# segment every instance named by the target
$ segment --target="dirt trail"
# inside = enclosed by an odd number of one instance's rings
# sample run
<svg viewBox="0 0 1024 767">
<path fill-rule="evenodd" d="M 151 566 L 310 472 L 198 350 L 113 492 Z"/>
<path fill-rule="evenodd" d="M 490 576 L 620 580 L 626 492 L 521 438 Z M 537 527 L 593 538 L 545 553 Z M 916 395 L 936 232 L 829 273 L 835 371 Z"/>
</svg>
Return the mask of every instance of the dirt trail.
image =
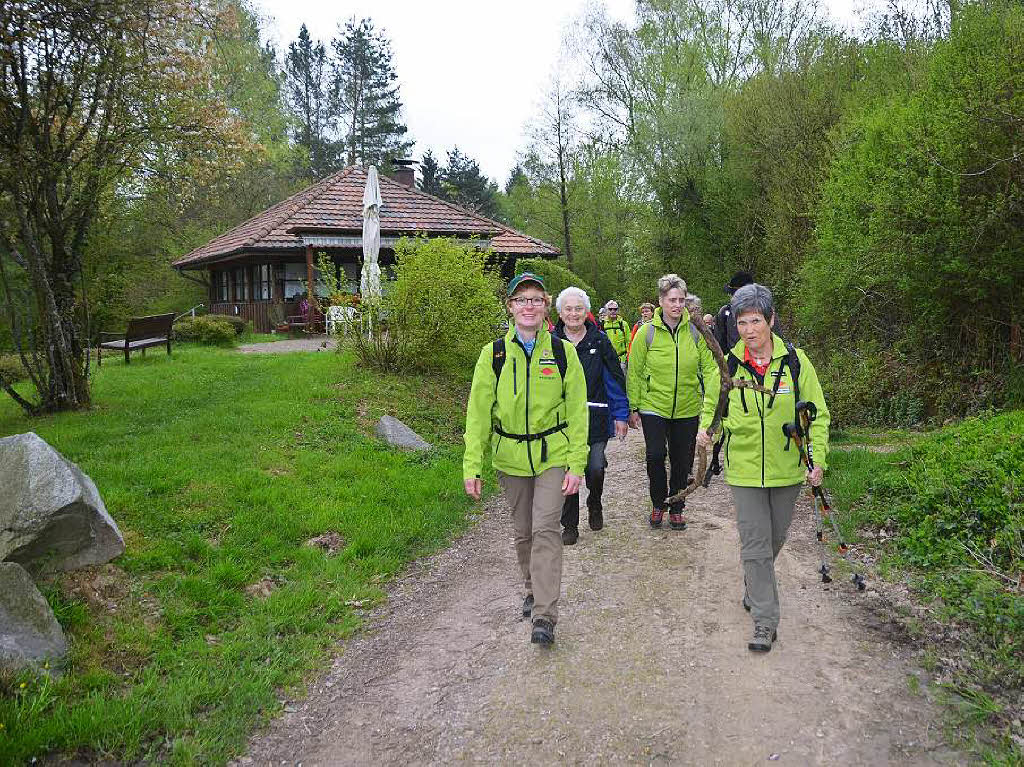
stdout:
<svg viewBox="0 0 1024 767">
<path fill-rule="evenodd" d="M 790 541 L 778 561 L 784 608 L 779 642 L 769 655 L 755 655 L 745 650 L 751 621 L 740 605 L 741 574 L 728 490 L 719 480 L 691 498 L 686 532 L 652 531 L 646 523 L 647 500 L 641 438 L 634 436 L 609 448 L 605 531 L 581 530 L 580 543 L 565 550 L 564 596 L 554 649 L 529 644 L 529 622 L 520 618 L 521 590 L 516 577 L 508 514 L 499 500 L 456 546 L 418 565 L 396 585 L 388 604 L 376 611 L 366 631 L 346 643 L 330 671 L 255 740 L 240 764 L 339 764 L 530 763 L 756 764 L 770 760 L 785 764 L 904 765 L 949 764 L 960 760 L 944 748 L 937 727 L 939 714 L 927 699 L 908 692 L 907 675 L 918 672 L 869 622 L 858 601 L 872 598 L 843 583 L 828 591 L 819 583 L 809 509 L 798 511 Z"/>
</svg>

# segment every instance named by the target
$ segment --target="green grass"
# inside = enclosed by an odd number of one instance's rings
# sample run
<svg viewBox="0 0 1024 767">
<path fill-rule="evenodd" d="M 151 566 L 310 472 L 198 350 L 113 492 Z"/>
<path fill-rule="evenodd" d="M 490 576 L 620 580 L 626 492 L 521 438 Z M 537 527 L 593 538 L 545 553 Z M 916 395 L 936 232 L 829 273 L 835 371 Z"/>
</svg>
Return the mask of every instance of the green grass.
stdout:
<svg viewBox="0 0 1024 767">
<path fill-rule="evenodd" d="M 846 536 L 853 539 L 860 530 L 885 528 L 891 537 L 876 547 L 882 577 L 907 580 L 916 598 L 929 607 L 937 623 L 959 629 L 958 656 L 963 661 L 946 696 L 956 713 L 956 728 L 985 759 L 1021 760 L 1022 755 L 1010 736 L 1012 721 L 1021 716 L 1021 692 L 1024 682 L 1024 594 L 1021 589 L 1024 566 L 1024 411 L 1014 411 L 991 417 L 970 419 L 921 437 L 893 453 L 883 454 L 856 449 L 831 453 L 829 480 Z M 947 655 L 948 647 L 935 652 Z"/>
<path fill-rule="evenodd" d="M 349 354 L 240 355 L 229 350 L 179 346 L 172 353 L 133 358 L 129 367 L 113 358 L 95 373 L 93 410 L 27 420 L 9 399 L 0 400 L 0 436 L 33 430 L 93 478 L 126 539 L 127 552 L 104 572 L 116 611 L 80 595 L 74 574 L 41 585 L 70 639 L 69 672 L 58 682 L 26 677 L 0 679 L 0 763 L 15 763 L 57 751 L 94 759 L 220 763 L 237 753 L 255 724 L 277 711 L 282 690 L 294 690 L 323 659 L 333 643 L 360 625 L 360 609 L 345 602 L 380 600 L 382 582 L 415 557 L 442 546 L 466 524 L 470 503 L 461 490 L 461 422 L 467 384 L 447 378 L 395 377 L 357 370 Z M 372 425 L 384 411 L 398 416 L 440 448 L 425 456 L 393 452 L 372 437 Z M 328 530 L 342 534 L 348 545 L 333 559 L 303 542 Z M 266 599 L 248 596 L 244 588 L 267 577 L 278 586 Z"/>
</svg>

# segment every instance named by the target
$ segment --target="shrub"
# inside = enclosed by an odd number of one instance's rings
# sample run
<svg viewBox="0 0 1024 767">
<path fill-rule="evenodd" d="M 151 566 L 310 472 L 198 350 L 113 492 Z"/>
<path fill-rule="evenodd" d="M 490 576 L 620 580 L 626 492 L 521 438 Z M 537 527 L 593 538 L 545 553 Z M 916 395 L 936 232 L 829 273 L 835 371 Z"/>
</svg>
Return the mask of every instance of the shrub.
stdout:
<svg viewBox="0 0 1024 767">
<path fill-rule="evenodd" d="M 471 372 L 482 346 L 495 337 L 504 313 L 497 294 L 499 287 L 496 279 L 484 270 L 485 254 L 468 248 L 452 239 L 402 239 L 396 246 L 396 279 L 384 301 L 384 308 L 389 319 L 388 334 L 395 334 L 401 343 L 395 352 L 400 357 L 403 367 L 422 370 L 430 369 Z"/>
<path fill-rule="evenodd" d="M 249 323 L 244 319 L 240 317 L 231 315 L 214 315 L 216 320 L 227 323 L 233 330 L 236 336 L 240 336 L 244 334 L 249 327 Z"/>
<path fill-rule="evenodd" d="M 9 383 L 15 383 L 27 379 L 28 375 L 23 366 L 19 357 L 15 354 L 10 354 L 6 355 L 0 355 L 0 377 Z"/>
<path fill-rule="evenodd" d="M 230 322 L 227 317 L 216 315 L 206 315 L 193 318 L 187 317 L 180 320 L 174 325 L 174 336 L 177 341 L 198 343 L 204 345 L 232 345 L 237 337 L 234 323 Z M 243 330 L 246 323 L 242 323 Z"/>
</svg>

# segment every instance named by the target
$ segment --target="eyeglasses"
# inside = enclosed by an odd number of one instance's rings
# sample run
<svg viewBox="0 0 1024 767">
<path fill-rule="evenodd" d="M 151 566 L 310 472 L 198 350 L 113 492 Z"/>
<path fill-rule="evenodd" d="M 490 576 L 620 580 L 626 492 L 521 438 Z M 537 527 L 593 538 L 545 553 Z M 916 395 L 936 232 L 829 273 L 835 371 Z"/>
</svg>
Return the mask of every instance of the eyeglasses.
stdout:
<svg viewBox="0 0 1024 767">
<path fill-rule="evenodd" d="M 512 303 L 519 307 L 534 306 L 540 306 L 546 303 L 545 297 L 530 297 L 520 296 L 511 299 Z"/>
</svg>

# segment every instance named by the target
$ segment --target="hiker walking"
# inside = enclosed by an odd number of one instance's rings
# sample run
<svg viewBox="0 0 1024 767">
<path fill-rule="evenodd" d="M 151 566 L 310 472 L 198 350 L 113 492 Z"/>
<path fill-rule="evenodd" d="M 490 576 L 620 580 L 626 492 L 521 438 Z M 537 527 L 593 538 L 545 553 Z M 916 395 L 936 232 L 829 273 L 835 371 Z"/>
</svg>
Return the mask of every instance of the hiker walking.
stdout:
<svg viewBox="0 0 1024 767">
<path fill-rule="evenodd" d="M 720 308 L 715 318 L 713 333 L 724 353 L 730 350 L 739 341 L 739 334 L 737 330 L 735 317 L 731 306 L 727 303 Z M 744 271 L 737 271 L 722 289 L 731 296 L 741 287 L 754 283 L 754 278 L 751 273 Z"/>
<path fill-rule="evenodd" d="M 603 334 L 589 317 L 590 301 L 586 292 L 577 287 L 568 287 L 558 295 L 555 304 L 559 317 L 554 334 L 575 346 L 586 380 L 589 415 L 589 455 L 584 476 L 589 493 L 587 498 L 588 522 L 591 530 L 598 531 L 603 528 L 602 494 L 607 463 L 605 451 L 608 440 L 613 436 L 624 438 L 627 432 L 628 405 L 625 393 L 625 381 L 617 355 L 607 335 Z M 563 545 L 573 545 L 578 541 L 579 512 L 579 493 L 565 496 L 561 517 Z"/>
<path fill-rule="evenodd" d="M 694 457 L 696 432 L 702 410 L 711 419 L 717 403 L 720 376 L 714 357 L 696 328 L 692 328 L 685 308 L 686 284 L 677 274 L 668 274 L 658 280 L 659 306 L 652 320 L 639 329 L 632 347 L 627 375 L 627 396 L 632 410 L 628 424 L 633 428 L 643 427 L 652 509 L 649 520 L 651 527 L 661 527 L 666 509 L 665 498 L 685 488 Z M 672 504 L 668 509 L 670 525 L 673 530 L 683 530 L 687 526 L 682 514 L 684 499 Z M 698 373 L 702 377 L 707 394 L 702 395 Z M 666 481 L 666 456 L 672 469 Z"/>
<path fill-rule="evenodd" d="M 511 507 L 516 553 L 526 592 L 522 610 L 524 617 L 532 617 L 531 642 L 546 644 L 553 643 L 562 573 L 562 544 L 559 525 L 564 498 L 577 493 L 588 457 L 588 422 L 586 381 L 575 348 L 547 332 L 546 319 L 551 299 L 540 276 L 524 272 L 509 281 L 507 307 L 512 317 L 512 325 L 504 337 L 484 347 L 476 364 L 467 408 L 463 472 L 465 492 L 477 500 L 481 495 L 481 474 L 484 446 L 491 443 L 492 464 Z"/>
<path fill-rule="evenodd" d="M 620 362 L 624 364 L 630 335 L 630 325 L 618 315 L 619 309 L 618 303 L 614 299 L 608 301 L 605 306 L 606 314 L 602 328 L 610 340 Z"/>
<path fill-rule="evenodd" d="M 774 562 L 784 544 L 798 494 L 806 477 L 813 486 L 820 486 L 827 458 L 829 414 L 815 370 L 803 351 L 787 344 L 772 329 L 775 319 L 774 301 L 769 289 L 756 283 L 739 288 L 730 302 L 741 339 L 728 351 L 726 361 L 731 377 L 750 379 L 772 391 L 771 395 L 740 388 L 731 390 L 722 423 L 725 437 L 725 482 L 729 485 L 736 510 L 745 586 L 742 604 L 750 613 L 755 625 L 748 649 L 767 653 L 776 639 L 781 610 Z M 818 414 L 810 426 L 815 451 L 815 469 L 807 473 L 800 462 L 800 451 L 791 445 L 782 427 L 796 420 L 797 402 L 813 402 Z M 706 449 L 712 442 L 705 429 L 713 416 L 705 412 L 697 439 Z"/>
<path fill-rule="evenodd" d="M 650 303 L 642 303 L 639 308 L 640 318 L 632 327 L 630 339 L 627 349 L 627 363 L 630 350 L 638 329 L 644 324 L 648 322 L 653 318 L 655 309 L 654 305 Z"/>
</svg>

